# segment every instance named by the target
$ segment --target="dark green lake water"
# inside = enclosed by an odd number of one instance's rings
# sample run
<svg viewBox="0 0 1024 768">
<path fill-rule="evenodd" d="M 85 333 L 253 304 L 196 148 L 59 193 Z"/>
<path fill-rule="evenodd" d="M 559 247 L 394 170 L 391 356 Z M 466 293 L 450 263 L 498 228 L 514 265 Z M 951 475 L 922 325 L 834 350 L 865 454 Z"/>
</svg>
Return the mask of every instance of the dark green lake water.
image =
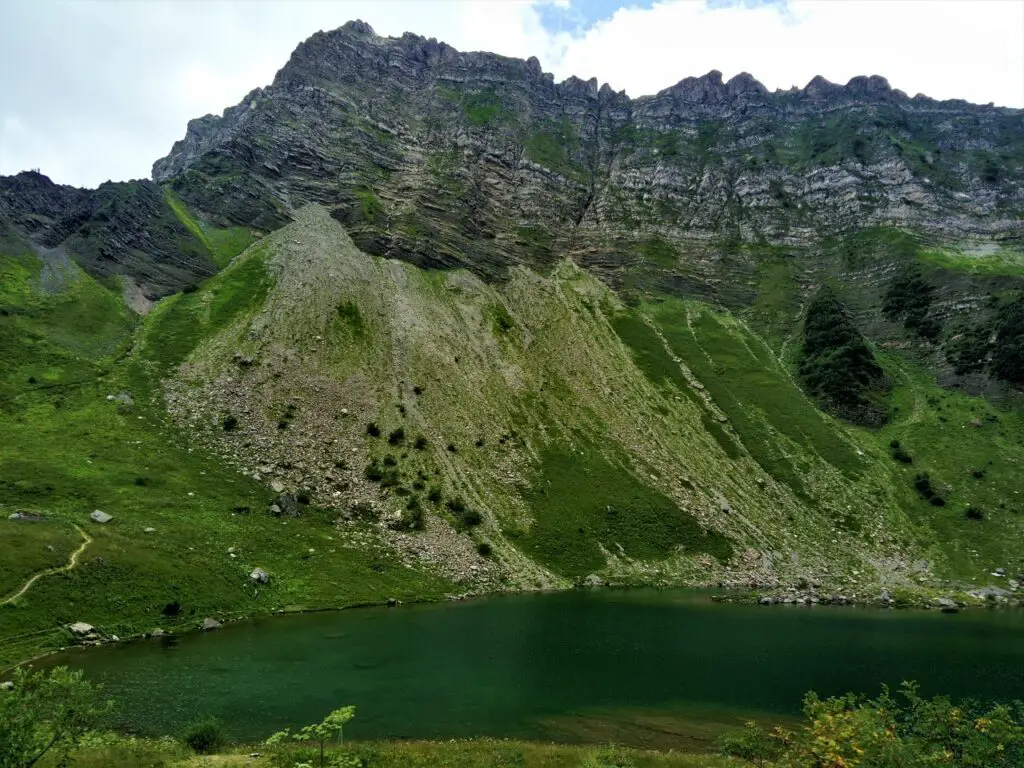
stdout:
<svg viewBox="0 0 1024 768">
<path fill-rule="evenodd" d="M 796 714 L 806 690 L 828 695 L 851 690 L 877 694 L 880 684 L 916 679 L 925 693 L 1007 700 L 1024 696 L 1024 612 L 978 610 L 955 615 L 853 608 L 717 605 L 695 592 L 598 590 L 496 597 L 466 602 L 274 617 L 225 628 L 221 631 L 64 654 L 46 660 L 81 668 L 119 702 L 120 725 L 130 730 L 176 733 L 200 713 L 221 717 L 235 738 L 255 741 L 286 725 L 305 725 L 343 704 L 356 704 L 358 716 L 347 731 L 353 738 L 442 738 L 487 735 L 578 741 L 606 741 L 663 747 L 707 744 L 720 727 L 753 716 L 769 720 Z"/>
</svg>

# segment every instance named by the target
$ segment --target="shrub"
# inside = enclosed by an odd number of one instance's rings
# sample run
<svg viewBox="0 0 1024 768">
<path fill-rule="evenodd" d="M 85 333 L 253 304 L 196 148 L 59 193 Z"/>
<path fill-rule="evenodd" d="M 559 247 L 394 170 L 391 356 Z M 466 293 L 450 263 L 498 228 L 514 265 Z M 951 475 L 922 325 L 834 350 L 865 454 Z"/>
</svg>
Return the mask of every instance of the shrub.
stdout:
<svg viewBox="0 0 1024 768">
<path fill-rule="evenodd" d="M 977 702 L 952 703 L 946 696 L 923 700 L 914 684 L 905 682 L 896 696 L 885 689 L 877 699 L 851 694 L 821 700 L 814 692 L 805 696 L 802 722 L 792 730 L 779 727 L 767 733 L 751 722 L 742 732 L 724 737 L 720 743 L 724 751 L 757 766 L 779 765 L 789 768 L 816 768 L 846 766 L 881 768 L 915 768 L 942 764 L 953 767 L 982 766 L 989 768 L 1013 768 L 1024 764 L 1024 710 L 1018 705 L 983 705 Z"/>
<path fill-rule="evenodd" d="M 450 512 L 457 516 L 461 516 L 466 509 L 465 505 L 461 498 L 456 497 L 447 501 L 446 505 Z"/>
<path fill-rule="evenodd" d="M 427 437 L 420 435 L 415 438 L 414 444 L 414 448 L 418 450 L 425 450 L 429 443 Z"/>
<path fill-rule="evenodd" d="M 905 450 L 898 440 L 893 439 L 890 443 L 890 450 L 892 458 L 895 460 L 905 464 L 913 464 L 913 457 Z"/>
<path fill-rule="evenodd" d="M 149 485 L 150 481 L 148 477 L 143 476 L 135 477 L 134 484 L 137 486 L 144 487 Z"/>
<path fill-rule="evenodd" d="M 371 460 L 364 470 L 364 477 L 371 482 L 380 482 L 384 476 L 382 471 L 376 460 Z"/>
<path fill-rule="evenodd" d="M 975 469 L 971 471 L 972 478 L 976 479 L 983 479 L 986 473 L 984 469 Z"/>
<path fill-rule="evenodd" d="M 765 731 L 753 721 L 746 723 L 743 730 L 724 734 L 719 740 L 719 747 L 723 753 L 743 760 L 759 768 L 773 764 L 782 755 L 783 745 L 770 733 Z"/>
<path fill-rule="evenodd" d="M 393 467 L 397 465 L 397 461 L 392 455 L 388 455 L 384 457 L 383 462 L 385 466 Z"/>
<path fill-rule="evenodd" d="M 324 720 L 319 723 L 303 727 L 300 731 L 293 733 L 288 729 L 275 733 L 264 742 L 267 746 L 273 748 L 287 741 L 293 741 L 316 744 L 319 748 L 319 766 L 323 767 L 327 765 L 325 752 L 326 744 L 336 738 L 340 747 L 343 743 L 343 727 L 355 716 L 355 707 L 347 706 L 331 712 Z"/>
<path fill-rule="evenodd" d="M 30 768 L 46 756 L 45 765 L 70 765 L 72 752 L 86 734 L 99 726 L 110 705 L 99 700 L 100 690 L 84 679 L 82 671 L 71 671 L 63 666 L 47 671 L 34 671 L 19 667 L 14 671 L 10 690 L 0 690 L 0 765 L 13 768 Z"/>
<path fill-rule="evenodd" d="M 424 389 L 421 385 L 417 385 L 413 387 L 414 394 L 418 396 L 423 394 Z"/>
<path fill-rule="evenodd" d="M 965 513 L 965 517 L 970 520 L 979 521 L 983 520 L 984 514 L 982 510 L 974 505 L 969 505 Z"/>
<path fill-rule="evenodd" d="M 369 422 L 366 427 L 366 433 L 370 436 L 375 438 L 380 436 L 381 431 L 378 425 L 374 422 Z"/>
<path fill-rule="evenodd" d="M 238 419 L 233 415 L 229 415 L 224 418 L 222 422 L 222 426 L 224 431 L 233 431 L 237 428 L 238 424 Z"/>
<path fill-rule="evenodd" d="M 442 501 L 443 496 L 440 488 L 436 486 L 432 486 L 427 494 L 427 498 L 431 503 L 438 504 Z"/>
<path fill-rule="evenodd" d="M 487 542 L 481 542 L 477 544 L 476 550 L 478 554 L 482 557 L 489 557 L 492 553 L 493 549 L 491 544 Z"/>
<path fill-rule="evenodd" d="M 462 515 L 461 520 L 464 525 L 468 527 L 474 527 L 480 525 L 483 521 L 481 513 L 476 510 L 466 510 Z"/>
<path fill-rule="evenodd" d="M 311 503 L 311 495 L 310 491 L 304 489 L 298 491 L 296 495 L 296 499 L 299 504 L 308 505 Z"/>
<path fill-rule="evenodd" d="M 449 452 L 453 453 L 457 453 L 458 449 L 454 444 L 450 443 L 447 446 L 446 450 Z"/>
<path fill-rule="evenodd" d="M 226 744 L 226 740 L 221 723 L 216 718 L 208 717 L 195 722 L 189 726 L 183 737 L 183 741 L 194 751 L 200 754 L 211 754 L 217 752 Z"/>
<path fill-rule="evenodd" d="M 485 440 L 482 436 L 475 441 L 476 448 L 482 448 L 485 444 Z"/>
<path fill-rule="evenodd" d="M 388 437 L 388 443 L 393 446 L 396 446 L 404 442 L 405 438 L 404 428 L 400 427 L 391 432 Z"/>
</svg>

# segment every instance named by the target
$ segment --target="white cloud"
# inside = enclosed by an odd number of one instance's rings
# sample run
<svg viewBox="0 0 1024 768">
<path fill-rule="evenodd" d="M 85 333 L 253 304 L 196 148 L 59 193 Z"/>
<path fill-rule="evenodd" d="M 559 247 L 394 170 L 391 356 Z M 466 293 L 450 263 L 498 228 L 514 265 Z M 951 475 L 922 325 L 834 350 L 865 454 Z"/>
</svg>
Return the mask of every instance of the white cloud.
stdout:
<svg viewBox="0 0 1024 768">
<path fill-rule="evenodd" d="M 332 29 L 352 18 L 363 18 L 380 34 L 396 36 L 408 31 L 440 39 L 462 50 L 487 50 L 518 57 L 534 55 L 560 80 L 571 75 L 598 79 L 635 96 L 656 91 L 686 77 L 719 68 L 727 77 L 746 70 L 773 89 L 805 84 L 816 73 L 841 83 L 858 74 L 881 74 L 906 92 L 1024 107 L 1024 4 L 1007 0 L 893 0 L 792 0 L 786 12 L 775 6 L 708 8 L 705 0 L 662 0 L 649 9 L 623 8 L 579 36 L 545 30 L 536 9 L 542 1 L 566 5 L 567 0 L 399 0 L 199 2 L 38 0 L 32 3 L 8 3 L 0 36 L 0 71 L 18 74 L 0 79 L 0 174 L 37 166 L 60 182 L 94 186 L 103 180 L 148 176 L 150 165 L 183 135 L 187 120 L 237 103 L 250 89 L 269 83 L 297 44 L 319 29 Z"/>
<path fill-rule="evenodd" d="M 623 9 L 566 46 L 558 68 L 605 81 L 635 96 L 660 90 L 686 75 L 699 75 L 716 68 L 727 77 L 747 70 L 771 89 L 805 85 L 815 74 L 843 84 L 856 75 L 879 74 L 911 95 L 921 92 L 938 99 L 964 98 L 970 101 L 1024 107 L 1024 4 L 1007 0 L 984 0 L 923 2 L 919 0 L 828 0 L 791 0 L 787 9 L 775 6 L 708 8 L 705 3 L 674 0 L 657 3 L 650 9 Z"/>
</svg>

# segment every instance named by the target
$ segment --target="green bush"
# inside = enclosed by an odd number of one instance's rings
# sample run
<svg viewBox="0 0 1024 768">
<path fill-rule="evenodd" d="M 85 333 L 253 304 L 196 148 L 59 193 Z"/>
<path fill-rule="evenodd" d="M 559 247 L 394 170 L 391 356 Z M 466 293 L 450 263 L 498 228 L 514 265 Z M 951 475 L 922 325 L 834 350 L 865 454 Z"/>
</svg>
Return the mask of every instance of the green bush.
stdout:
<svg viewBox="0 0 1024 768">
<path fill-rule="evenodd" d="M 418 450 L 424 450 L 428 446 L 429 442 L 427 438 L 422 435 L 418 435 L 415 440 L 413 447 Z"/>
<path fill-rule="evenodd" d="M 14 768 L 31 768 L 44 757 L 53 760 L 47 764 L 63 766 L 70 763 L 72 751 L 89 731 L 98 727 L 111 705 L 100 701 L 100 689 L 85 680 L 81 671 L 71 671 L 62 666 L 48 671 L 31 671 L 22 667 L 14 671 L 10 690 L 0 690 L 0 766 Z"/>
<path fill-rule="evenodd" d="M 489 557 L 492 553 L 493 549 L 491 544 L 487 542 L 481 542 L 477 544 L 476 550 L 478 554 L 482 557 Z"/>
<path fill-rule="evenodd" d="M 233 431 L 237 428 L 238 424 L 238 419 L 233 415 L 228 415 L 223 419 L 222 426 L 224 431 Z"/>
<path fill-rule="evenodd" d="M 388 437 L 388 443 L 394 447 L 403 443 L 405 439 L 405 433 L 403 428 L 399 427 L 391 432 Z"/>
<path fill-rule="evenodd" d="M 886 420 L 885 411 L 877 401 L 877 393 L 887 391 L 889 386 L 881 368 L 845 308 L 830 288 L 825 285 L 808 307 L 803 332 L 804 341 L 800 356 L 799 373 L 806 389 L 828 410 L 840 418 L 859 424 L 877 426 Z"/>
<path fill-rule="evenodd" d="M 380 436 L 381 431 L 378 425 L 374 422 L 369 422 L 366 427 L 366 433 L 370 436 L 375 438 Z"/>
<path fill-rule="evenodd" d="M 183 736 L 183 740 L 188 747 L 199 754 L 212 754 L 217 752 L 225 746 L 226 740 L 221 722 L 211 716 L 197 721 L 190 725 Z"/>
<path fill-rule="evenodd" d="M 941 765 L 953 768 L 1018 768 L 1024 764 L 1024 703 L 986 705 L 975 702 L 952 703 L 947 697 L 921 698 L 914 684 L 905 682 L 896 696 L 885 687 L 877 700 L 851 694 L 821 700 L 814 692 L 804 697 L 804 720 L 794 730 L 778 727 L 767 733 L 751 722 L 739 733 L 725 736 L 719 744 L 726 753 L 759 767 L 773 765 L 788 768 L 930 768 Z"/>
</svg>

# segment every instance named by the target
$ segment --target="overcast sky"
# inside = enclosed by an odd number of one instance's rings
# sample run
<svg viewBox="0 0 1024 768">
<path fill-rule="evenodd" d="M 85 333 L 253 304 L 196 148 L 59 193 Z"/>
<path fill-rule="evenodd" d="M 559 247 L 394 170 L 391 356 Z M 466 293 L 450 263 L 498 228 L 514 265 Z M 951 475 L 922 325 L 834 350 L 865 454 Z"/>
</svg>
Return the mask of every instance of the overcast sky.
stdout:
<svg viewBox="0 0 1024 768">
<path fill-rule="evenodd" d="M 268 84 L 298 43 L 320 29 L 334 29 L 353 17 L 368 21 L 379 34 L 397 36 L 407 30 L 442 40 L 462 50 L 486 50 L 524 58 L 534 54 L 559 81 L 569 76 L 594 77 L 634 96 L 655 92 L 684 78 L 718 68 L 726 78 L 747 70 L 771 89 L 805 85 L 816 73 L 841 84 L 857 74 L 879 74 L 907 93 L 1024 108 L 1024 0 L 491 0 L 177 0 L 0 0 L 0 175 L 37 167 L 58 182 L 93 187 L 104 181 L 149 177 L 151 164 L 184 135 L 187 120 L 236 104 L 252 88 Z"/>
</svg>

